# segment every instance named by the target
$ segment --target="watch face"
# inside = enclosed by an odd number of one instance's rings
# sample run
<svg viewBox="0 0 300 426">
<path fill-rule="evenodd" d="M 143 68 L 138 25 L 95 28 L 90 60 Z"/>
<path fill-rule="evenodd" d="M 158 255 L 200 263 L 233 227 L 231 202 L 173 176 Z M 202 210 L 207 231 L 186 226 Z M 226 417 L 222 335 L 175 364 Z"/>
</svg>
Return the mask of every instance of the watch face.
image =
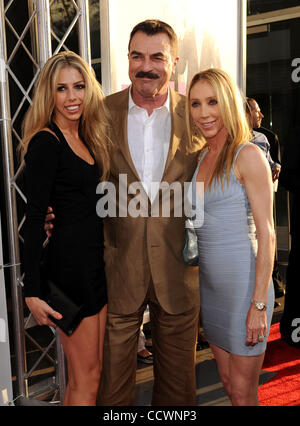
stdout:
<svg viewBox="0 0 300 426">
<path fill-rule="evenodd" d="M 261 310 L 264 308 L 264 304 L 260 302 L 257 303 L 257 307 L 260 311 Z"/>
<path fill-rule="evenodd" d="M 251 299 L 251 303 L 253 303 L 258 310 L 266 310 L 266 305 L 262 302 Z"/>
</svg>

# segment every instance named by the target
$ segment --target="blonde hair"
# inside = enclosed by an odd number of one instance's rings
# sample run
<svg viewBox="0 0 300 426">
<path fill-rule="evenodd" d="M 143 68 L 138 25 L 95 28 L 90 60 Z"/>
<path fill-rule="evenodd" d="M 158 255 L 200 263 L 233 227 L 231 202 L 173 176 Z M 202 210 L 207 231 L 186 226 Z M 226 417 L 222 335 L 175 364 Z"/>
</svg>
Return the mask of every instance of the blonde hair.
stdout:
<svg viewBox="0 0 300 426">
<path fill-rule="evenodd" d="M 110 142 L 108 138 L 108 114 L 103 102 L 103 94 L 101 86 L 97 80 L 94 72 L 84 60 L 74 52 L 69 51 L 58 53 L 49 58 L 40 73 L 35 88 L 32 104 L 26 114 L 23 124 L 23 138 L 20 144 L 21 154 L 23 159 L 27 151 L 29 142 L 35 134 L 44 128 L 50 125 L 55 105 L 54 100 L 54 95 L 56 88 L 57 80 L 60 70 L 66 67 L 72 67 L 80 72 L 85 83 L 85 95 L 83 112 L 80 121 L 79 131 L 81 136 L 94 155 L 97 164 L 102 170 L 101 180 L 107 179 L 110 167 L 110 161 L 109 150 Z"/>
<path fill-rule="evenodd" d="M 246 142 L 248 142 L 252 139 L 247 120 L 245 114 L 243 97 L 238 87 L 229 75 L 220 69 L 214 68 L 210 68 L 196 74 L 193 78 L 188 89 L 186 113 L 187 126 L 189 139 L 189 147 L 191 150 L 195 138 L 201 139 L 204 144 L 201 152 L 202 154 L 207 146 L 206 141 L 200 129 L 194 125 L 190 112 L 190 96 L 191 90 L 198 81 L 207 81 L 215 91 L 221 117 L 228 134 L 227 139 L 218 157 L 209 187 L 219 179 L 223 188 L 223 175 L 225 169 L 226 173 L 227 183 L 229 183 L 230 170 L 233 164 L 236 152 L 239 146 Z"/>
</svg>

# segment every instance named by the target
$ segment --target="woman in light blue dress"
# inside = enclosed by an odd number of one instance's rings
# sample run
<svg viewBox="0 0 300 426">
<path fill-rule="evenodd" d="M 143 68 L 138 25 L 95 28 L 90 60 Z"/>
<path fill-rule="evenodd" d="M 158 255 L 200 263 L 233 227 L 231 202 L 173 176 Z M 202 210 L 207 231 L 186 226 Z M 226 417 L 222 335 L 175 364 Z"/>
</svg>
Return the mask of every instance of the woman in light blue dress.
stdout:
<svg viewBox="0 0 300 426">
<path fill-rule="evenodd" d="M 195 129 L 205 144 L 200 154 L 199 163 L 194 175 L 195 188 L 194 199 L 204 198 L 204 214 L 203 223 L 196 219 L 203 216 L 199 209 L 202 203 L 196 203 L 195 225 L 198 241 L 201 314 L 205 335 L 216 358 L 221 379 L 233 405 L 258 405 L 258 381 L 264 357 L 274 304 L 274 296 L 273 285 L 270 285 L 274 260 L 275 237 L 273 219 L 273 189 L 270 168 L 261 150 L 250 142 L 251 136 L 244 110 L 243 100 L 236 85 L 226 73 L 217 69 L 210 69 L 199 73 L 192 80 L 187 97 L 188 107 L 188 126 L 190 130 L 190 141 L 192 145 Z"/>
</svg>

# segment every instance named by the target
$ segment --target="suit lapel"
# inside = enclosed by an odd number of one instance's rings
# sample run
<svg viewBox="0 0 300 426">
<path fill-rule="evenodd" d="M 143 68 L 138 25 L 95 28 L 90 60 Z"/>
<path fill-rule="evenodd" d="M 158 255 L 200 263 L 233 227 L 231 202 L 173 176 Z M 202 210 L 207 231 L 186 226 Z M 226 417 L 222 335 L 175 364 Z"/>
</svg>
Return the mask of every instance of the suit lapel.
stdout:
<svg viewBox="0 0 300 426">
<path fill-rule="evenodd" d="M 120 149 L 130 168 L 136 177 L 139 182 L 140 178 L 136 170 L 130 153 L 128 141 L 128 133 L 127 129 L 128 123 L 128 113 L 129 93 L 130 87 L 122 92 L 122 97 L 119 104 L 117 108 L 118 113 L 118 117 L 116 117 L 116 124 L 119 120 L 120 125 L 116 127 L 116 137 Z"/>
<path fill-rule="evenodd" d="M 178 99 L 178 95 L 174 90 L 170 89 L 170 96 L 171 126 L 171 136 L 170 145 L 163 176 L 163 181 L 169 166 L 175 156 L 179 145 L 185 130 L 185 118 L 184 105 L 180 102 L 181 98 Z"/>
</svg>

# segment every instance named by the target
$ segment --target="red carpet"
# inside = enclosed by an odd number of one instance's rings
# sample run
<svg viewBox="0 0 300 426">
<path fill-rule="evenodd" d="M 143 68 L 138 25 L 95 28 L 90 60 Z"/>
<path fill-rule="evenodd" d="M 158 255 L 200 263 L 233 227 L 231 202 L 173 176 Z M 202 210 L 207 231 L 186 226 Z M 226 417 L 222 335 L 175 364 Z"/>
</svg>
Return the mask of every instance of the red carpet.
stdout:
<svg viewBox="0 0 300 426">
<path fill-rule="evenodd" d="M 292 347 L 280 339 L 279 323 L 275 323 L 271 328 L 264 362 L 263 366 L 263 370 L 276 373 L 276 375 L 266 383 L 259 387 L 259 401 L 261 406 L 300 406 L 300 349 Z"/>
</svg>

